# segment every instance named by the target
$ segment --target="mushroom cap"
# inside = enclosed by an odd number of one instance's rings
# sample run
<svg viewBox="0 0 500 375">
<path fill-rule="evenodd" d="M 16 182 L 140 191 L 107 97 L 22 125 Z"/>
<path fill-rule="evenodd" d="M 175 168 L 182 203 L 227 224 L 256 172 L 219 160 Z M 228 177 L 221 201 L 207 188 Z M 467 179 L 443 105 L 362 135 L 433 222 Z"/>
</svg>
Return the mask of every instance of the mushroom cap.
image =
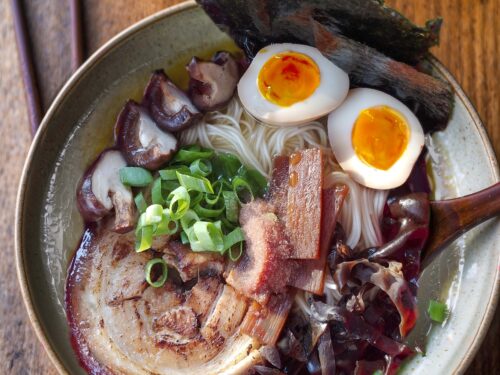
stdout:
<svg viewBox="0 0 500 375">
<path fill-rule="evenodd" d="M 143 167 L 151 170 L 155 170 L 171 159 L 178 146 L 178 141 L 174 135 L 159 128 L 149 115 L 144 107 L 132 100 L 128 100 L 117 118 L 115 126 L 115 140 L 117 147 L 121 150 L 129 165 Z"/>
<path fill-rule="evenodd" d="M 113 208 L 115 212 L 115 221 L 114 230 L 121 233 L 127 232 L 135 227 L 136 217 L 135 206 L 131 190 L 120 181 L 119 170 L 127 165 L 126 160 L 118 150 L 112 149 L 107 149 L 101 153 L 94 163 L 85 172 L 77 190 L 77 204 L 80 212 L 85 221 L 92 222 L 98 221 L 112 212 Z"/>
<path fill-rule="evenodd" d="M 190 76 L 189 87 L 189 94 L 193 102 L 197 108 L 203 111 L 211 111 L 220 109 L 226 105 L 233 96 L 240 76 L 238 64 L 228 51 L 220 51 L 215 54 L 211 61 L 204 61 L 194 56 L 186 68 Z"/>
<path fill-rule="evenodd" d="M 191 101 L 189 97 L 169 79 L 163 70 L 156 70 L 153 74 L 145 90 L 143 101 L 143 105 L 148 109 L 151 116 L 158 126 L 166 131 L 175 132 L 183 130 L 192 125 L 201 117 L 201 114 Z"/>
</svg>

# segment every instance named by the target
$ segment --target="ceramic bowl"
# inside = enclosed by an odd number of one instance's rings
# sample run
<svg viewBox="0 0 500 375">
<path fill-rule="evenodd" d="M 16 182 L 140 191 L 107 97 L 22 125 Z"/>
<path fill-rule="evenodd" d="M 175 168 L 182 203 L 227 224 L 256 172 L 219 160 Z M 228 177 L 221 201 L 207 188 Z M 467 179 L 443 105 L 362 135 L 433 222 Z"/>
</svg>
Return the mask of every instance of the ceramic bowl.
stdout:
<svg viewBox="0 0 500 375">
<path fill-rule="evenodd" d="M 220 31 L 193 1 L 164 10 L 142 21 L 115 37 L 93 55 L 64 86 L 47 113 L 30 150 L 25 166 L 18 196 L 16 238 L 17 269 L 24 299 L 33 325 L 39 338 L 60 373 L 84 374 L 71 347 L 63 304 L 65 279 L 68 263 L 82 235 L 83 224 L 75 204 L 75 190 L 83 171 L 104 148 L 112 144 L 112 130 L 115 118 L 127 98 L 139 100 L 152 69 L 163 68 L 176 77 L 191 56 L 209 53 L 221 49 L 236 49 L 230 39 Z M 500 228 L 498 220 L 492 220 L 472 231 L 452 245 L 422 276 L 419 298 L 422 318 L 411 339 L 418 342 L 424 335 L 428 340 L 426 357 L 416 356 L 405 367 L 404 373 L 444 374 L 463 372 L 474 355 L 492 319 L 499 290 L 498 280 L 500 247 Z M 446 69 L 434 60 L 430 60 L 437 74 L 450 81 L 456 91 L 456 104 L 451 122 L 445 132 L 436 134 L 432 141 L 439 152 L 435 160 L 440 172 L 436 179 L 440 197 L 461 196 L 480 190 L 499 180 L 498 166 L 485 131 L 474 108 Z M 443 325 L 430 327 L 424 312 L 429 298 L 445 299 L 451 307 L 451 315 Z"/>
</svg>

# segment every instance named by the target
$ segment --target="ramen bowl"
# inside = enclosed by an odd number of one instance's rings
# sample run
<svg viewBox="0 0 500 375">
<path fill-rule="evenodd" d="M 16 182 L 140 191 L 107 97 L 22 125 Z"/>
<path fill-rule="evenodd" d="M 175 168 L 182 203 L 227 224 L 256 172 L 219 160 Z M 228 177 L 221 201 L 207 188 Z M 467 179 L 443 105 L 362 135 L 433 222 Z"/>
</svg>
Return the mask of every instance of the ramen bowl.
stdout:
<svg viewBox="0 0 500 375">
<path fill-rule="evenodd" d="M 86 168 L 104 148 L 112 145 L 114 120 L 127 98 L 139 99 L 152 70 L 163 68 L 183 88 L 188 78 L 183 72 L 185 63 L 194 55 L 204 56 L 221 49 L 233 51 L 237 49 L 229 37 L 220 31 L 194 2 L 187 2 L 160 12 L 136 24 L 115 37 L 95 53 L 72 77 L 62 89 L 44 118 L 27 158 L 18 195 L 16 225 L 16 246 L 17 270 L 25 303 L 34 329 L 59 373 L 85 374 L 72 348 L 64 307 L 64 289 L 67 267 L 83 233 L 83 223 L 75 203 L 75 193 L 79 179 Z M 414 356 L 402 369 L 403 373 L 439 374 L 464 372 L 477 350 L 493 316 L 499 291 L 500 225 L 495 218 L 472 230 L 455 242 L 423 272 L 418 298 L 421 319 L 409 339 L 415 343 L 426 341 L 426 356 Z M 434 134 L 432 138 L 435 168 L 436 198 L 441 199 L 470 194 L 499 181 L 498 165 L 485 131 L 475 110 L 455 80 L 437 60 L 430 58 L 435 74 L 450 82 L 455 91 L 455 107 L 450 124 L 445 131 Z M 424 313 L 430 298 L 446 301 L 452 312 L 442 325 L 431 324 Z"/>
</svg>

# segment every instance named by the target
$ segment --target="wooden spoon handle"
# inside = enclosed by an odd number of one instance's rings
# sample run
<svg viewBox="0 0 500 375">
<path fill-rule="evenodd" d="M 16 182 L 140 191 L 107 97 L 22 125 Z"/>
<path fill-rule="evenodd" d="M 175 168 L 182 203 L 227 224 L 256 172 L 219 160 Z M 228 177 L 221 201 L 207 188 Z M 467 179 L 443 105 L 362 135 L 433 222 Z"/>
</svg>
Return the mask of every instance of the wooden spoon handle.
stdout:
<svg viewBox="0 0 500 375">
<path fill-rule="evenodd" d="M 441 201 L 431 201 L 431 224 L 430 229 L 431 233 L 427 243 L 424 255 L 426 263 L 438 253 L 442 249 L 448 245 L 459 236 L 473 227 L 499 214 L 500 214 L 500 182 L 488 188 L 464 197 Z"/>
</svg>

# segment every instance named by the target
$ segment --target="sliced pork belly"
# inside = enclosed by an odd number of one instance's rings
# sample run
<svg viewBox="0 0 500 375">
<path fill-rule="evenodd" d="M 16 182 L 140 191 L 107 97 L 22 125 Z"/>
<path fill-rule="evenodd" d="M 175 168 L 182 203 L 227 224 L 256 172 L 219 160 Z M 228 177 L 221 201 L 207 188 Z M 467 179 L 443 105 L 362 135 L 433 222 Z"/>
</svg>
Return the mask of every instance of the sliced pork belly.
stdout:
<svg viewBox="0 0 500 375">
<path fill-rule="evenodd" d="M 322 210 L 323 174 L 324 165 L 322 151 L 319 149 L 308 149 L 296 152 L 290 156 L 289 171 L 288 205 L 287 212 L 286 225 L 294 251 L 291 257 L 299 259 L 318 259 L 320 256 L 320 238 Z"/>
<path fill-rule="evenodd" d="M 329 252 L 336 225 L 338 215 L 348 191 L 346 185 L 337 185 L 337 186 L 323 190 L 322 205 L 321 237 L 320 242 L 320 258 L 312 260 L 297 260 L 298 266 L 294 276 L 290 278 L 289 285 L 315 294 L 322 295 L 324 290 L 324 283 L 326 267 L 326 259 Z"/>
<path fill-rule="evenodd" d="M 244 253 L 238 263 L 231 268 L 226 278 L 226 282 L 244 295 L 257 301 L 262 304 L 266 303 L 272 293 L 285 293 L 287 283 L 294 269 L 295 263 L 289 259 L 292 251 L 292 247 L 289 242 L 286 233 L 285 227 L 277 217 L 273 206 L 262 200 L 258 199 L 243 206 L 240 212 L 240 223 L 245 236 L 246 246 Z"/>
<path fill-rule="evenodd" d="M 168 264 L 177 269 L 181 278 L 184 282 L 200 276 L 209 275 L 218 275 L 222 273 L 224 269 L 224 258 L 219 254 L 211 252 L 194 252 L 187 246 L 178 241 L 171 241 L 159 250 L 164 253 L 163 258 Z"/>
<path fill-rule="evenodd" d="M 279 218 L 284 222 L 286 221 L 288 210 L 288 202 L 289 176 L 289 156 L 278 155 L 273 160 L 273 167 L 271 179 L 269 186 L 268 199 L 276 208 L 276 212 Z"/>
<path fill-rule="evenodd" d="M 222 283 L 219 274 L 210 274 L 194 279 L 195 283 L 189 288 L 170 277 L 161 288 L 153 288 L 144 282 L 144 267 L 148 260 L 163 254 L 151 251 L 139 253 L 134 252 L 134 235 L 113 233 L 109 219 L 84 232 L 81 245 L 77 251 L 70 267 L 66 287 L 66 307 L 73 345 L 84 368 L 91 374 L 213 374 L 244 373 L 254 365 L 262 361 L 256 340 L 240 332 L 240 328 L 248 307 L 247 300 L 230 286 Z"/>
<path fill-rule="evenodd" d="M 318 149 L 309 149 L 296 152 L 289 157 L 283 156 L 274 157 L 272 176 L 269 190 L 268 199 L 276 208 L 277 215 L 286 225 L 287 232 L 293 248 L 291 258 L 300 259 L 318 259 L 320 255 L 320 246 L 322 207 L 323 172 L 324 167 L 322 151 Z"/>
<path fill-rule="evenodd" d="M 261 344 L 274 346 L 280 334 L 285 323 L 292 305 L 293 299 L 291 292 L 272 296 L 264 306 L 254 301 L 250 306 L 241 326 L 241 331 L 257 339 Z"/>
</svg>

